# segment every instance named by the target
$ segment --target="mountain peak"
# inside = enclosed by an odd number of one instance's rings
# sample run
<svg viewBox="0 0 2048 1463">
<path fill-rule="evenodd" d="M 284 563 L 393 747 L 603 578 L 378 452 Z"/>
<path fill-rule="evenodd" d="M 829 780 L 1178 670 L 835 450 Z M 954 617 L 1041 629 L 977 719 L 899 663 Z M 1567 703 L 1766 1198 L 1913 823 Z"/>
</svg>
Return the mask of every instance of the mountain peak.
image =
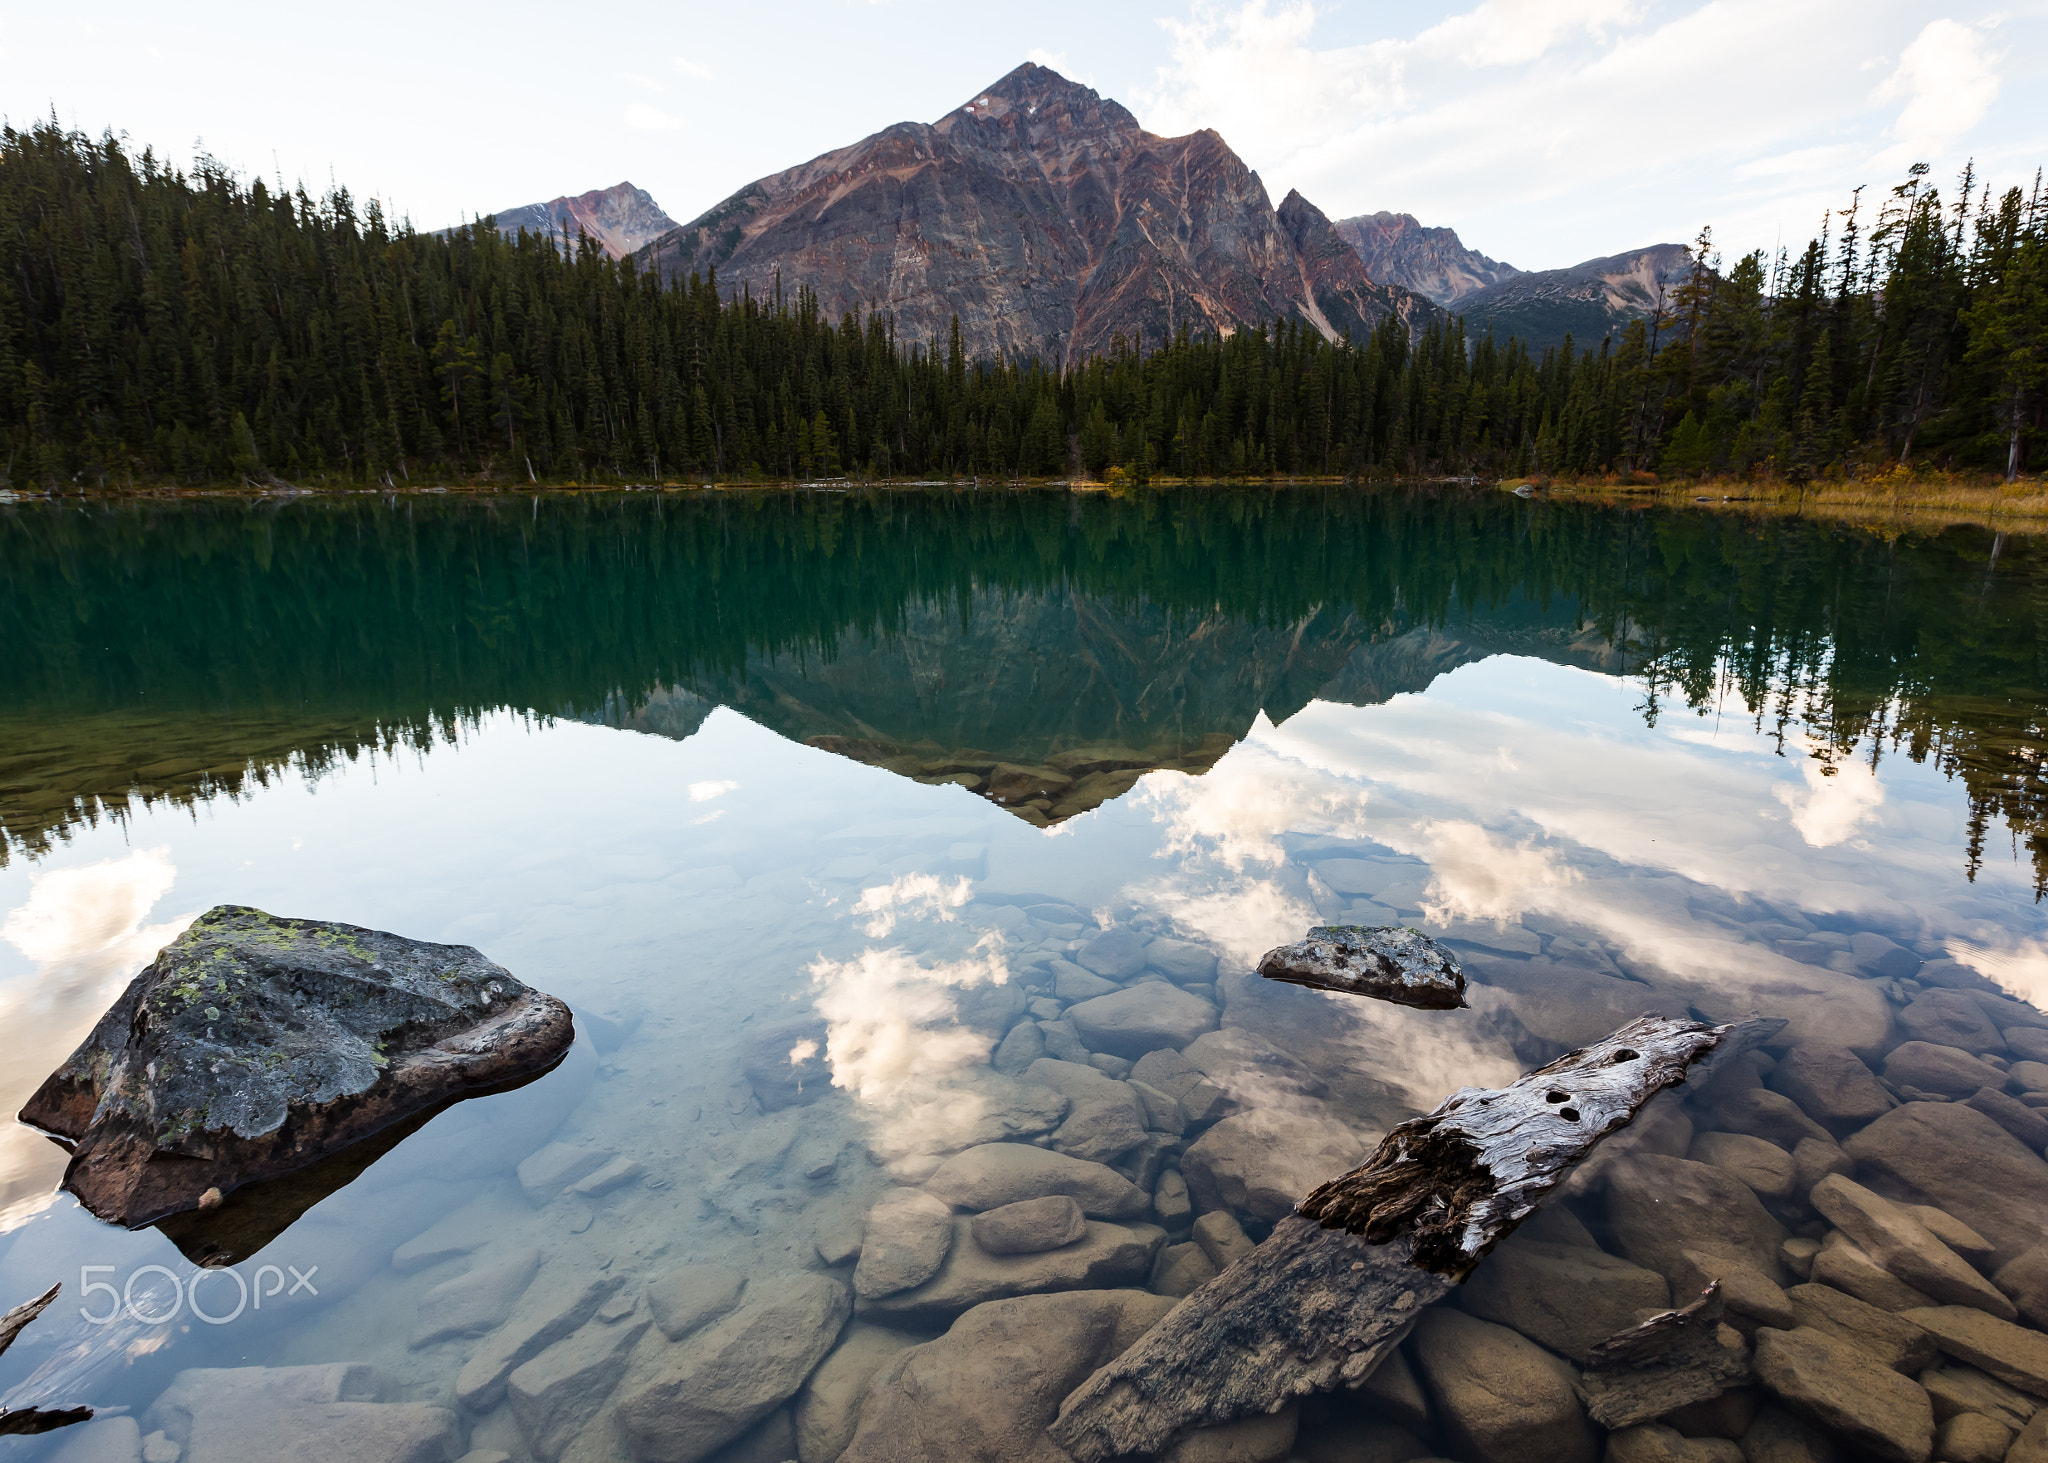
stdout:
<svg viewBox="0 0 2048 1463">
<path fill-rule="evenodd" d="M 559 242 L 565 235 L 572 241 L 579 232 L 590 235 L 611 258 L 621 258 L 677 226 L 646 191 L 626 181 L 610 187 L 499 211 L 493 216 L 497 229 L 509 237 L 522 230 Z"/>
<path fill-rule="evenodd" d="M 1475 292 L 1518 275 L 1522 271 L 1464 246 L 1453 229 L 1423 226 L 1413 215 L 1383 211 L 1337 221 L 1333 227 L 1356 250 L 1372 279 L 1415 291 L 1446 307 Z"/>
<path fill-rule="evenodd" d="M 1056 129 L 1083 128 L 1135 133 L 1140 130 L 1134 116 L 1117 102 L 1038 63 L 1027 61 L 941 117 L 935 125 L 940 132 L 950 134 L 968 124 L 994 125 L 1012 135 L 1033 135 Z"/>
</svg>

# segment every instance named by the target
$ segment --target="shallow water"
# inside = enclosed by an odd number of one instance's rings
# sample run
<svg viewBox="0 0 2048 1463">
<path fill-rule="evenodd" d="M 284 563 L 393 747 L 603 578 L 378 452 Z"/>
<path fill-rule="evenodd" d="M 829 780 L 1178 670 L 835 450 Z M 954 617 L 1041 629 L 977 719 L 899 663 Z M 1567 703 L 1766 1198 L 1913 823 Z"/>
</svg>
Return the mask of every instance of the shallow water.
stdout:
<svg viewBox="0 0 2048 1463">
<path fill-rule="evenodd" d="M 686 1265 L 729 1265 L 758 1293 L 805 1272 L 844 1280 L 870 1204 L 992 1136 L 1098 1154 L 1152 1191 L 1191 1146 L 1196 1198 L 1259 1237 L 1291 1198 L 1460 1086 L 1497 1085 L 1644 1012 L 1790 1019 L 1769 1057 L 1667 1099 L 1610 1149 L 1709 1159 L 1784 1236 L 1824 1238 L 1831 1225 L 1756 1152 L 1697 1135 L 1758 1132 L 1788 1166 L 1800 1133 L 1740 1097 L 1795 1047 L 1855 1047 L 1905 1116 L 1833 1124 L 1858 1181 L 1979 1227 L 2006 1284 L 2048 1220 L 2048 1163 L 1960 1098 L 1983 1055 L 2016 1105 L 2048 1104 L 2042 880 L 2042 559 L 2030 543 L 1955 530 L 1921 539 L 1432 492 L 1147 497 L 959 494 L 425 498 L 4 510 L 0 599 L 1 1101 L 18 1107 L 154 952 L 206 907 L 230 902 L 470 945 L 578 1012 L 577 1050 L 540 1082 L 441 1114 L 192 1299 L 196 1269 L 162 1233 L 110 1230 L 57 1191 L 64 1153 L 24 1128 L 0 1138 L 0 1306 L 65 1281 L 66 1296 L 0 1360 L 0 1399 L 131 1409 L 84 1431 L 117 1453 L 163 1425 L 197 1463 L 316 1421 L 265 1391 L 212 1398 L 213 1424 L 159 1400 L 188 1369 L 355 1362 L 375 1368 L 380 1423 L 519 1457 L 726 1456 L 823 1463 L 822 1403 L 763 1384 L 766 1408 L 675 1452 L 615 1417 L 645 1371 L 682 1346 L 649 1329 L 644 1288 Z M 1231 1126 L 1116 1141 L 1046 1126 L 1045 1071 L 991 1069 L 998 1040 L 1097 991 L 1073 956 L 1125 982 L 1174 982 L 1211 1006 L 1226 1036 L 1194 1043 Z M 1553 1432 L 1507 1440 L 1471 1431 L 1449 1372 L 1461 1343 L 1428 1330 L 1409 1347 L 1434 1400 L 1427 1419 L 1385 1403 L 1312 1401 L 1245 1456 L 1595 1456 L 1601 1441 L 1548 1392 L 1527 1403 Z M 1262 952 L 1320 921 L 1417 924 L 1451 943 L 1474 982 L 1471 1010 L 1425 1014 L 1267 985 L 1246 974 Z M 458 1397 L 463 1367 L 506 1335 L 506 1305 L 587 1276 L 611 1299 L 560 1344 L 628 1352 L 524 1403 Z M 1550 1206 L 1683 1304 L 1698 1273 L 1629 1226 L 1626 1181 L 1602 1170 Z M 625 1156 L 645 1169 L 601 1195 L 522 1188 L 516 1166 L 550 1142 Z M 1204 1274 L 1177 1208 L 1122 1222 L 1146 1256 L 1111 1283 L 1175 1291 Z M 867 1298 L 857 1321 L 937 1337 L 964 1307 L 911 1290 Z M 957 1440 L 902 1452 L 903 1413 L 873 1399 L 856 1456 L 982 1456 Z M 130 1287 L 136 1313 L 99 1326 L 76 1312 L 88 1282 Z M 1747 1388 L 1692 1432 L 1740 1433 L 1775 1392 Z M 458 1334 L 426 1339 L 467 1276 L 483 1297 Z M 1119 965 L 1104 930 L 1180 941 Z M 1798 1286 L 1774 1242 L 1747 1256 L 1766 1282 Z M 1568 1351 L 1544 1325 L 1495 1305 L 1488 1318 Z M 280 1292 L 226 1315 L 267 1264 Z M 1822 1425 L 1853 1446 L 1891 1447 L 1838 1418 Z M 0 1449 L 54 1456 L 79 1430 Z M 331 1418 L 362 1457 L 401 1456 Z"/>
</svg>

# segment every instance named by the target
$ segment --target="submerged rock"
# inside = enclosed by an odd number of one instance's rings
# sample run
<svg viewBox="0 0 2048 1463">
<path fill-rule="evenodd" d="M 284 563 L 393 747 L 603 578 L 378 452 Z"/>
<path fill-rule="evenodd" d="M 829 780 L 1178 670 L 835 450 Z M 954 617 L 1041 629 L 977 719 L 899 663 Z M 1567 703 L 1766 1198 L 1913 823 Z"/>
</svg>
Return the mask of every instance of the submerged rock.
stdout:
<svg viewBox="0 0 2048 1463">
<path fill-rule="evenodd" d="M 1459 1455 L 1476 1463 L 1523 1463 L 1534 1457 L 1564 1463 L 1593 1463 L 1600 1447 L 1576 1395 L 1570 1366 L 1510 1329 L 1442 1308 L 1426 1311 L 1415 1332 L 1415 1359 L 1446 1432 L 1455 1441 Z"/>
<path fill-rule="evenodd" d="M 1845 1438 L 1874 1457 L 1893 1463 L 1927 1463 L 1933 1449 L 1934 1419 L 1928 1393 L 1916 1383 L 1881 1364 L 1866 1351 L 1836 1336 L 1806 1326 L 1787 1330 L 1765 1329 L 1758 1332 L 1755 1366 L 1758 1379 L 1790 1407 Z"/>
<path fill-rule="evenodd" d="M 1305 939 L 1270 950 L 1259 962 L 1258 973 L 1266 979 L 1355 995 L 1427 1010 L 1449 1010 L 1465 1006 L 1466 977 L 1456 958 L 1421 931 L 1398 926 L 1374 927 L 1342 925 L 1312 927 Z"/>
<path fill-rule="evenodd" d="M 1069 1456 L 1045 1435 L 1063 1399 L 1099 1366 L 1122 1352 L 1173 1307 L 1169 1298 L 1128 1290 L 1098 1290 L 995 1301 L 969 1310 L 939 1339 L 901 1352 L 873 1378 L 855 1436 L 840 1463 L 955 1463 L 971 1459 L 991 1463 L 1061 1463 Z"/>
<path fill-rule="evenodd" d="M 1065 1195 L 1076 1200 L 1088 1216 L 1110 1219 L 1132 1218 L 1144 1213 L 1150 1202 L 1145 1192 L 1106 1166 L 1025 1144 L 996 1142 L 971 1148 L 946 1160 L 924 1185 L 927 1191 L 953 1207 L 985 1211 L 1015 1202 L 1054 1195 Z"/>
<path fill-rule="evenodd" d="M 561 1001 L 527 987 L 471 947 L 432 944 L 333 922 L 279 918 L 246 907 L 222 905 L 201 916 L 133 980 L 87 1039 L 22 1108 L 22 1119 L 71 1143 L 74 1155 L 63 1183 L 97 1216 L 132 1227 L 198 1207 L 205 1195 L 296 1171 L 405 1119 L 469 1093 L 534 1075 L 558 1062 L 574 1039 L 571 1015 Z"/>
<path fill-rule="evenodd" d="M 1090 1221 L 1079 1239 L 1062 1247 L 1033 1253 L 989 1254 L 976 1242 L 969 1218 L 955 1217 L 951 1244 L 936 1275 L 921 1285 L 876 1298 L 862 1296 L 858 1307 L 865 1317 L 899 1317 L 909 1320 L 938 1321 L 990 1301 L 1044 1292 L 1141 1285 L 1149 1273 L 1155 1251 L 1165 1238 L 1155 1226 L 1127 1226 Z"/>
<path fill-rule="evenodd" d="M 796 1276 L 749 1286 L 748 1301 L 716 1326 L 666 1351 L 622 1385 L 617 1405 L 618 1424 L 635 1458 L 651 1463 L 696 1463 L 731 1442 L 794 1395 L 835 1344 L 851 1309 L 846 1287 L 824 1276 Z"/>
</svg>

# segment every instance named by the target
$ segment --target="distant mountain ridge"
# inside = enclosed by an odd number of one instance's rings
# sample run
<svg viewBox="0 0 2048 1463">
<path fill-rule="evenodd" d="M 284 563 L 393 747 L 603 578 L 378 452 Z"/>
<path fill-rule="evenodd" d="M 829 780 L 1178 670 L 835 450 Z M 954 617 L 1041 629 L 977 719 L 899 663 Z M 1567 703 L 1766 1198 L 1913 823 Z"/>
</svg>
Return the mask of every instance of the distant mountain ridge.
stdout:
<svg viewBox="0 0 2048 1463">
<path fill-rule="evenodd" d="M 579 231 L 592 237 L 612 259 L 623 258 L 677 225 L 646 191 L 624 181 L 612 187 L 503 210 L 493 216 L 497 229 L 511 237 L 521 229 L 559 241 L 566 235 L 572 246 Z"/>
<path fill-rule="evenodd" d="M 1259 177 L 1210 129 L 1171 139 L 1147 133 L 1124 106 L 1029 62 L 932 124 L 905 122 L 746 186 L 696 219 L 640 247 L 635 261 L 669 279 L 716 267 L 722 292 L 812 289 L 827 319 L 856 309 L 890 312 L 900 340 L 943 343 L 956 316 L 967 355 L 1071 363 L 1108 349 L 1117 337 L 1161 344 L 1181 328 L 1225 334 L 1280 318 L 1303 320 L 1328 338 L 1362 338 L 1389 317 L 1413 329 L 1443 313 L 1421 294 L 1376 281 L 1320 210 L 1293 193 L 1275 210 Z"/>
<path fill-rule="evenodd" d="M 1356 251 L 1368 274 L 1379 282 L 1410 290 L 1448 308 L 1476 291 L 1522 274 L 1521 270 L 1466 247 L 1452 228 L 1423 226 L 1413 215 L 1384 211 L 1336 221 L 1333 228 Z"/>
<path fill-rule="evenodd" d="M 1470 293 L 1457 303 L 1471 336 L 1483 335 L 1489 328 L 1498 340 L 1514 334 L 1535 350 L 1560 345 L 1568 333 L 1580 348 L 1596 345 L 1605 335 L 1651 313 L 1693 267 L 1692 253 L 1685 245 L 1667 243 L 1594 259 L 1563 269 L 1523 273 Z"/>
</svg>

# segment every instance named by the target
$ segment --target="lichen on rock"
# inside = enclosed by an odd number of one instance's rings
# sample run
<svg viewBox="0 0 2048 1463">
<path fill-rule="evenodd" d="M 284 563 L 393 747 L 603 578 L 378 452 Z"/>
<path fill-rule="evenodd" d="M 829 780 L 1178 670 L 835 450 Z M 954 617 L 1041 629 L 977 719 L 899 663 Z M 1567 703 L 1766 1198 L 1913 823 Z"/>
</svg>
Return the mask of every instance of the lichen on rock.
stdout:
<svg viewBox="0 0 2048 1463">
<path fill-rule="evenodd" d="M 440 1102 L 543 1071 L 561 1058 L 574 1036 L 570 1013 L 557 999 L 529 988 L 471 947 L 433 944 L 340 923 L 277 917 L 252 908 L 222 904 L 200 917 L 135 978 L 83 1043 L 35 1092 L 20 1117 L 73 1147 L 64 1184 L 100 1217 L 135 1227 L 198 1206 L 203 1195 L 294 1171 Z"/>
</svg>

